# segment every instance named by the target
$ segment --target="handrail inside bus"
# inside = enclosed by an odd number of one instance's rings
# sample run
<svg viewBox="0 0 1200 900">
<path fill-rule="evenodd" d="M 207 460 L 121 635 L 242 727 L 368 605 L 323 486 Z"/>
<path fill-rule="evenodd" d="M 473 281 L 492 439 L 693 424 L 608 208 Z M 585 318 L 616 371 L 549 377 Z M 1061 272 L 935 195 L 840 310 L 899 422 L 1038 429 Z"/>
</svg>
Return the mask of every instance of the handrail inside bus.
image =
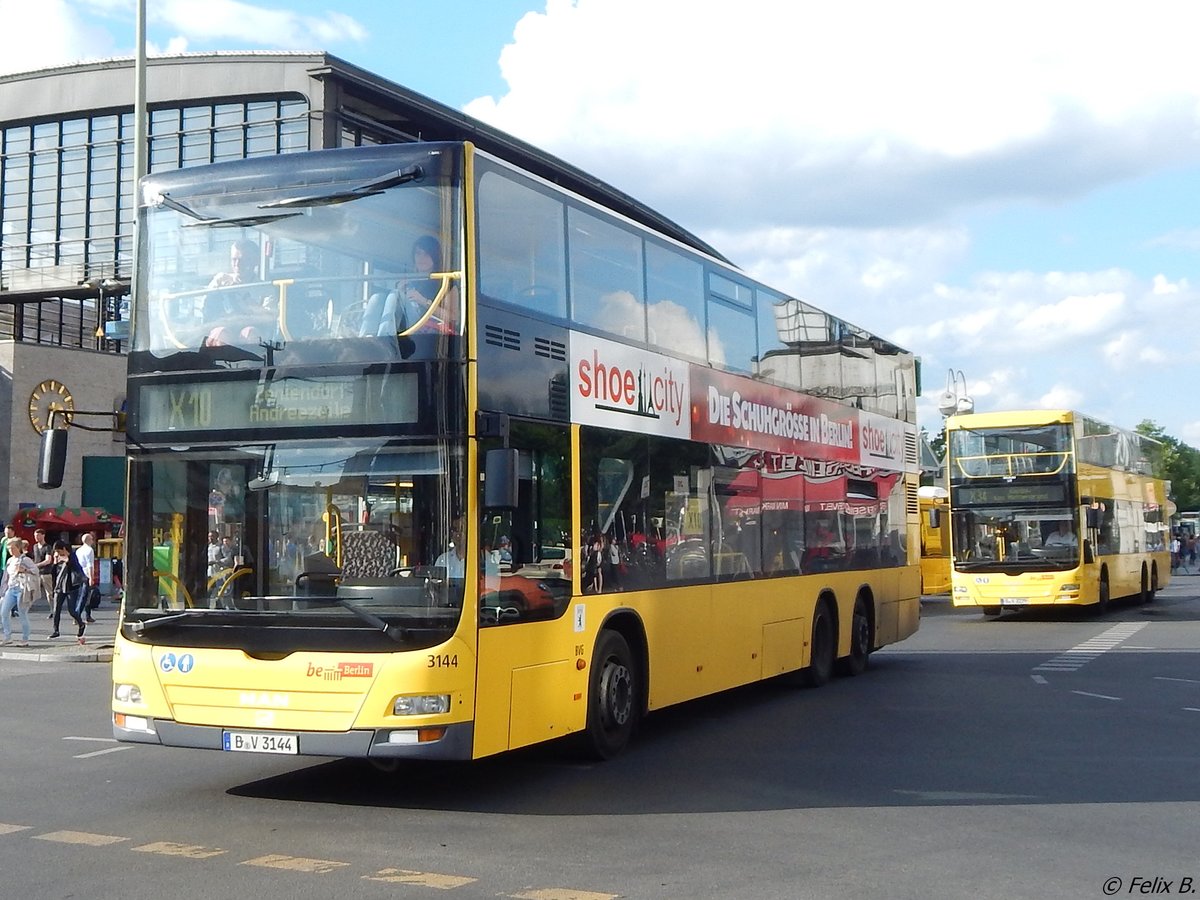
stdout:
<svg viewBox="0 0 1200 900">
<path fill-rule="evenodd" d="M 271 281 L 250 282 L 218 287 L 208 287 L 160 294 L 157 299 L 158 313 L 164 336 L 177 349 L 189 349 L 175 333 L 167 314 L 167 305 L 170 301 L 228 291 L 252 289 L 257 286 L 275 288 L 278 293 L 278 306 L 277 317 L 280 334 L 287 342 L 293 339 L 287 324 L 288 288 L 293 285 L 307 283 L 326 283 L 336 281 L 360 281 L 369 282 L 382 280 L 377 276 L 352 275 L 348 276 L 314 276 L 303 278 L 284 278 Z M 408 337 L 425 325 L 446 297 L 453 282 L 462 278 L 462 271 L 450 271 L 425 274 L 402 275 L 390 280 L 401 282 L 435 279 L 441 282 L 438 291 L 423 314 L 410 326 L 398 333 L 398 337 Z"/>
<path fill-rule="evenodd" d="M 424 313 L 410 326 L 396 335 L 402 338 L 409 336 L 421 328 L 431 317 L 448 293 L 452 281 L 460 279 L 462 275 L 461 271 L 430 273 L 427 277 L 440 280 L 441 284 L 437 293 Z"/>
<path fill-rule="evenodd" d="M 954 457 L 954 461 L 963 478 L 969 479 L 1001 476 L 1006 477 L 1041 477 L 1060 474 L 1073 457 L 1072 451 L 1039 451 L 1005 454 L 991 454 Z M 988 463 L 982 473 L 976 474 L 967 471 L 970 463 L 980 461 Z M 1057 458 L 1057 465 L 1052 468 L 1039 465 L 1039 458 Z M 1003 471 L 997 471 L 990 463 L 997 460 L 1003 463 Z"/>
<path fill-rule="evenodd" d="M 195 604 L 186 586 L 174 573 L 158 570 L 152 570 L 152 578 L 165 579 L 173 583 L 176 589 L 176 594 L 173 601 L 178 604 L 178 594 L 182 591 L 184 604 L 182 608 L 186 609 L 193 608 Z M 168 607 L 174 609 L 181 607 L 175 606 Z"/>
<path fill-rule="evenodd" d="M 343 565 L 342 534 L 341 525 L 342 525 L 340 508 L 332 502 L 328 502 L 325 511 L 325 531 L 326 553 L 334 559 L 337 567 L 341 569 Z"/>
</svg>

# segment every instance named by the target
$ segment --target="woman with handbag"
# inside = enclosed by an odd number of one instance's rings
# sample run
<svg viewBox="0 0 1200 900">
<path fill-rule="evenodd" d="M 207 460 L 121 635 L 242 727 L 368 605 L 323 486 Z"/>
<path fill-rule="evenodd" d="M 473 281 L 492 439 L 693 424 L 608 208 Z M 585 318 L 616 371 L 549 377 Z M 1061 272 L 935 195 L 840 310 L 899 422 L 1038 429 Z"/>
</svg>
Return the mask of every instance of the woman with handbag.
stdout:
<svg viewBox="0 0 1200 900">
<path fill-rule="evenodd" d="M 7 578 L 7 588 L 0 603 L 0 616 L 2 620 L 3 644 L 9 644 L 12 638 L 11 621 L 12 610 L 16 609 L 22 628 L 22 638 L 18 646 L 28 646 L 31 629 L 28 611 L 36 595 L 36 591 L 40 584 L 37 567 L 30 558 L 23 553 L 21 538 L 14 537 L 5 542 L 8 556 L 5 571 Z"/>
</svg>

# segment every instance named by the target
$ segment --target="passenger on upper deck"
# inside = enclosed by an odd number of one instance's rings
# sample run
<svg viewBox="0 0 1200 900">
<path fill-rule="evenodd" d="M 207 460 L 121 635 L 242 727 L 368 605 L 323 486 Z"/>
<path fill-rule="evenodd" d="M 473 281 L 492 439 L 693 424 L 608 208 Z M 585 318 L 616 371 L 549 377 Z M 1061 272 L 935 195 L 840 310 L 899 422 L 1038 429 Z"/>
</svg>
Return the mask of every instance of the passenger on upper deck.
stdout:
<svg viewBox="0 0 1200 900">
<path fill-rule="evenodd" d="M 413 326 L 428 309 L 437 296 L 442 284 L 442 280 L 430 277 L 422 279 L 403 279 L 397 282 L 396 289 L 385 295 L 377 292 L 368 299 L 359 333 L 363 336 L 391 337 Z M 440 270 L 443 264 L 441 245 L 436 237 L 425 235 L 415 241 L 412 251 L 413 271 L 426 276 Z M 428 321 L 440 327 L 455 311 L 457 290 L 451 285 L 434 317 Z"/>
<path fill-rule="evenodd" d="M 215 291 L 202 299 L 202 321 L 212 327 L 203 342 L 205 346 L 218 346 L 235 343 L 257 343 L 263 331 L 271 332 L 277 319 L 276 296 L 267 289 L 261 297 L 253 296 L 247 291 L 229 290 L 239 285 L 248 285 L 259 281 L 258 266 L 260 251 L 258 246 L 253 240 L 239 239 L 230 244 L 230 271 L 215 274 L 207 287 Z"/>
</svg>

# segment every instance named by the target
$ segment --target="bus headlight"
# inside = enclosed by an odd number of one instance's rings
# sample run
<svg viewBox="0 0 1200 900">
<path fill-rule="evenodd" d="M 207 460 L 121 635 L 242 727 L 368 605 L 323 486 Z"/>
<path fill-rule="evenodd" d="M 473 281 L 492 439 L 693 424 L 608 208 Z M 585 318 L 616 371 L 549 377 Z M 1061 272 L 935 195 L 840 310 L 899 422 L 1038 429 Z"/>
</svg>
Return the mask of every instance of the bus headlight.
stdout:
<svg viewBox="0 0 1200 900">
<path fill-rule="evenodd" d="M 142 704 L 142 693 L 137 685 L 133 684 L 119 683 L 114 685 L 114 698 L 117 702 L 138 704 Z"/>
<path fill-rule="evenodd" d="M 400 696 L 395 698 L 393 704 L 393 715 L 400 716 L 441 714 L 449 712 L 450 706 L 450 695 L 439 694 L 437 695 L 424 695 Z"/>
<path fill-rule="evenodd" d="M 964 594 L 969 593 L 968 588 L 964 585 L 955 585 L 953 588 L 953 592 L 957 594 L 959 593 Z"/>
<path fill-rule="evenodd" d="M 1059 587 L 1060 592 L 1078 592 L 1080 589 L 1080 584 L 1064 584 Z"/>
</svg>

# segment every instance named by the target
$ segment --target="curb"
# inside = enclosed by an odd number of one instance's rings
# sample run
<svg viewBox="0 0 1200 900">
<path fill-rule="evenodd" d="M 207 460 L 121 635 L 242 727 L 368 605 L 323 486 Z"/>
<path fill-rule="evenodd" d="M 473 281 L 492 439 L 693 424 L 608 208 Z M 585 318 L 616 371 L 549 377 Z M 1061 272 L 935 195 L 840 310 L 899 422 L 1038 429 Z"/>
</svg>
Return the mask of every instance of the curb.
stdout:
<svg viewBox="0 0 1200 900">
<path fill-rule="evenodd" d="M 99 662 L 111 662 L 113 655 L 113 648 L 111 644 L 93 646 L 89 645 L 71 649 L 59 650 L 36 648 L 6 648 L 0 651 L 0 660 L 8 660 L 30 662 L 94 663 Z"/>
</svg>

